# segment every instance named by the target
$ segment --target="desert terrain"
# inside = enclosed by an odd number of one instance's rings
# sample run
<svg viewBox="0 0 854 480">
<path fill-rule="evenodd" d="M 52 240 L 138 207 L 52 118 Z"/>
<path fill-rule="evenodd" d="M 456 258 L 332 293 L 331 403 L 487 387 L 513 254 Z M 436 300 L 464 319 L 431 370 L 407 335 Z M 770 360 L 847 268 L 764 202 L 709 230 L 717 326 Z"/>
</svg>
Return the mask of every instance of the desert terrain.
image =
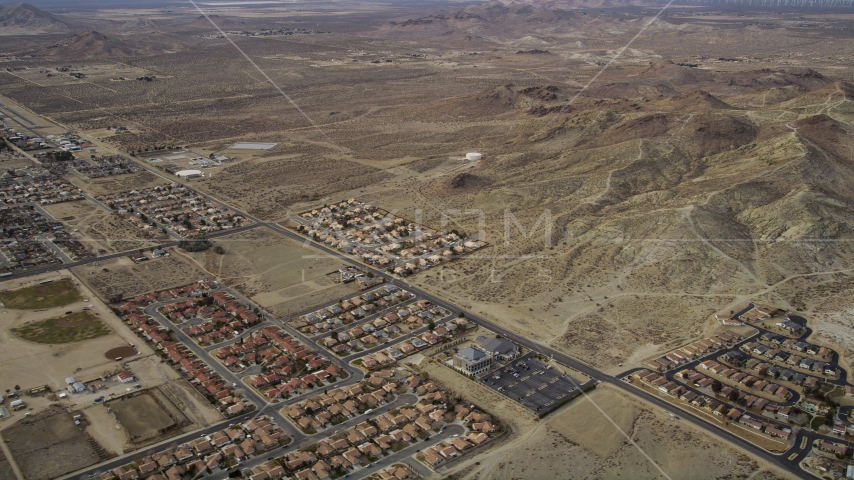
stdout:
<svg viewBox="0 0 854 480">
<path fill-rule="evenodd" d="M 631 471 L 630 478 L 661 478 L 663 471 L 672 478 L 687 478 L 696 476 L 700 472 L 709 478 L 729 475 L 756 478 L 786 478 L 785 474 L 705 436 L 692 428 L 668 419 L 667 415 L 646 408 L 631 398 L 606 388 L 589 393 L 589 397 L 576 402 L 553 416 L 526 429 L 524 434 L 498 447 L 486 458 L 480 460 L 479 465 L 471 461 L 460 463 L 450 474 L 451 478 L 559 478 L 567 474 L 568 467 L 563 459 L 570 456 L 573 460 L 572 478 L 619 478 Z M 612 421 L 617 425 L 610 428 L 599 427 Z M 624 433 L 634 441 L 635 446 L 628 442 Z"/>
<path fill-rule="evenodd" d="M 0 7 L 0 102 L 24 113 L 20 119 L 3 110 L 6 120 L 25 129 L 42 122 L 46 132 L 73 130 L 90 140 L 99 153 L 124 153 L 152 171 L 94 179 L 68 173 L 62 177 L 91 196 L 163 185 L 174 179 L 163 169 L 169 155 L 223 155 L 231 159 L 187 184 L 261 221 L 281 224 L 301 212 L 354 197 L 432 227 L 479 234 L 490 247 L 405 281 L 612 375 L 687 342 L 721 331 L 714 315 L 750 301 L 767 303 L 807 317 L 817 341 L 841 352 L 840 365 L 854 365 L 852 216 L 854 171 L 854 64 L 845 53 L 854 49 L 854 13 L 846 7 L 801 8 L 698 3 L 665 5 L 651 2 L 492 2 L 380 5 L 210 6 L 207 19 L 191 6 L 104 8 L 89 16 L 85 2 L 57 14 L 22 5 Z M 786 475 L 611 388 L 601 388 L 541 421 L 513 402 L 425 360 L 419 367 L 508 421 L 513 432 L 487 453 L 454 464 L 447 474 L 460 478 L 560 477 L 565 463 L 580 478 L 634 474 L 640 478 L 693 476 L 771 478 Z M 213 240 L 224 252 L 166 249 L 171 255 L 137 264 L 125 257 L 70 268 L 112 332 L 83 342 L 98 352 L 134 339 L 105 306 L 144 293 L 214 277 L 279 318 L 352 295 L 354 288 L 334 283 L 329 275 L 345 264 L 338 259 L 308 254 L 300 244 L 262 225 Z M 114 253 L 156 246 L 120 218 L 88 200 L 48 205 L 44 208 L 97 250 Z M 16 372 L 60 387 L 64 377 L 46 378 L 13 358 L 42 358 L 54 367 L 89 372 L 104 367 L 70 347 L 26 344 L 10 328 L 63 315 L 65 306 L 39 312 L 11 312 L 0 330 Z M 122 432 L 92 432 L 105 442 L 128 442 Z M 0 158 L 0 168 L 16 167 L 22 158 Z M 263 149 L 232 148 L 246 142 L 270 143 Z M 200 408 L 192 422 L 214 421 Z M 23 381 L 5 370 L 4 385 Z M 466 152 L 482 152 L 481 161 L 466 161 Z M 602 437 L 579 434 L 597 428 Z"/>
<path fill-rule="evenodd" d="M 298 112 L 223 39 L 208 39 L 204 50 L 190 44 L 173 53 L 124 56 L 98 49 L 86 68 L 127 65 L 157 73 L 155 82 L 113 81 L 98 74 L 60 84 L 40 83 L 38 103 L 32 99 L 32 69 L 51 63 L 47 57 L 20 55 L 0 92 L 58 123 L 96 133 L 105 146 L 146 156 L 143 150 L 189 144 L 200 151 L 226 153 L 235 141 L 270 141 L 275 147 L 247 155 L 192 185 L 264 220 L 278 220 L 316 205 L 353 196 L 374 199 L 408 217 L 482 233 L 492 247 L 478 258 L 453 267 L 455 283 L 444 288 L 434 275 L 416 278 L 416 283 L 603 369 L 631 358 L 640 347 L 650 351 L 694 337 L 710 326 L 710 315 L 726 306 L 781 290 L 795 277 L 820 282 L 825 272 L 845 271 L 850 255 L 846 188 L 851 147 L 851 72 L 847 62 L 832 53 L 852 39 L 840 33 L 826 33 L 794 12 L 722 11 L 700 16 L 684 6 L 667 10 L 608 69 L 601 69 L 641 27 L 652 11 L 541 10 L 496 4 L 459 8 L 445 13 L 371 23 L 358 37 L 345 29 L 335 35 L 248 37 L 238 39 L 257 65 L 300 102 Z M 160 180 L 147 173 L 132 178 L 93 182 L 92 192 L 131 188 Z M 482 150 L 486 158 L 476 165 L 460 160 L 469 150 Z M 93 236 L 119 227 L 100 221 L 87 227 Z M 780 297 L 782 308 L 821 308 L 809 298 L 800 306 Z M 105 126 L 120 123 L 130 131 L 103 137 Z M 813 53 L 788 53 L 807 37 Z M 214 70 L 201 67 L 215 58 L 234 58 Z M 272 289 L 242 284 L 250 296 Z M 207 27 L 197 18 L 191 27 L 203 32 Z M 272 307 L 270 292 L 258 300 Z M 370 38 L 383 38 L 383 48 L 375 46 Z M 737 28 L 744 41 L 730 41 Z M 249 14 L 238 22 L 257 21 Z"/>
<path fill-rule="evenodd" d="M 107 301 L 120 295 L 124 298 L 131 298 L 137 295 L 167 288 L 178 286 L 205 278 L 207 273 L 195 263 L 180 255 L 173 254 L 169 256 L 142 263 L 136 263 L 126 257 L 109 260 L 102 262 L 97 266 L 91 264 L 73 268 L 72 271 L 103 300 Z"/>
</svg>

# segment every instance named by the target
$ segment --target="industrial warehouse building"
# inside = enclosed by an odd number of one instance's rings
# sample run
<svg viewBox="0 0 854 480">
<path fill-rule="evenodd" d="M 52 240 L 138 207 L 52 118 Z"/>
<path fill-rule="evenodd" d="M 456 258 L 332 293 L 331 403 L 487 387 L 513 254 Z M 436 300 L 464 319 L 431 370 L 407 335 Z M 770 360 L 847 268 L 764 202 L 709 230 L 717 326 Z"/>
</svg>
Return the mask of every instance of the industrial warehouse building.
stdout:
<svg viewBox="0 0 854 480">
<path fill-rule="evenodd" d="M 180 170 L 174 174 L 182 178 L 187 179 L 197 178 L 202 176 L 202 172 L 199 170 Z"/>
</svg>

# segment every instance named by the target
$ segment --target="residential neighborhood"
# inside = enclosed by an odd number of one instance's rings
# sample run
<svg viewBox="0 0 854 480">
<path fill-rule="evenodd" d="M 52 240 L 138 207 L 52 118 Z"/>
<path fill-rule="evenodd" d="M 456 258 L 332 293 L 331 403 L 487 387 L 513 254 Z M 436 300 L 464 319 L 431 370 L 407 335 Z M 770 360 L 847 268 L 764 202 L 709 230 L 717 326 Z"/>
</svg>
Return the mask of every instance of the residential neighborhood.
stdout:
<svg viewBox="0 0 854 480">
<path fill-rule="evenodd" d="M 392 214 L 369 203 L 351 199 L 301 213 L 297 219 L 298 223 L 294 228 L 297 232 L 358 258 L 365 263 L 382 268 L 398 276 L 407 276 L 453 260 L 463 255 L 469 254 L 486 246 L 484 242 L 473 237 L 466 237 L 455 231 L 441 232 Z"/>
</svg>

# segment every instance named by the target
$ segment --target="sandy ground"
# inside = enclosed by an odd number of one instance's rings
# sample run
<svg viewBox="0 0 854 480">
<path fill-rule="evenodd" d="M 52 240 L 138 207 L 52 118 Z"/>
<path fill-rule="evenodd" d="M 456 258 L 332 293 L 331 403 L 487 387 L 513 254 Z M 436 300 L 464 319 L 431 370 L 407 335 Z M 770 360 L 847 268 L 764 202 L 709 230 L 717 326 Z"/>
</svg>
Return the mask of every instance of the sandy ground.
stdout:
<svg viewBox="0 0 854 480">
<path fill-rule="evenodd" d="M 106 409 L 101 403 L 97 405 L 91 405 L 83 410 L 91 424 L 87 427 L 87 431 L 98 443 L 111 452 L 119 455 L 128 452 L 125 447 L 128 440 L 128 436 L 127 432 Z"/>
<path fill-rule="evenodd" d="M 17 478 L 19 480 L 24 480 L 22 475 L 17 465 L 10 461 L 11 454 L 8 450 L 5 439 L 0 434 L 0 478 L 9 479 Z"/>
<path fill-rule="evenodd" d="M 7 388 L 19 384 L 23 390 L 42 385 L 49 385 L 54 391 L 66 389 L 65 377 L 72 376 L 81 381 L 90 380 L 108 371 L 112 372 L 117 366 L 116 362 L 105 357 L 103 353 L 112 348 L 133 343 L 138 347 L 140 357 L 152 355 L 153 351 L 128 330 L 114 314 L 81 283 L 79 287 L 83 301 L 60 307 L 33 311 L 3 309 L 3 321 L 0 325 L 0 362 L 6 367 L 0 370 L 0 386 Z M 113 331 L 108 335 L 83 341 L 57 345 L 49 345 L 33 343 L 22 340 L 11 333 L 11 329 L 30 321 L 37 321 L 60 316 L 67 311 L 79 311 L 86 306 L 90 306 L 92 312 L 98 314 L 98 318 Z M 30 278 L 23 286 L 27 286 L 49 278 L 57 279 L 71 276 L 67 270 Z M 47 404 L 36 397 L 28 405 L 37 411 Z M 16 289 L 20 282 L 14 281 Z"/>
<path fill-rule="evenodd" d="M 159 258 L 136 264 L 128 258 L 123 257 L 103 262 L 98 266 L 88 265 L 77 267 L 72 270 L 78 277 L 104 300 L 114 295 L 121 294 L 126 298 L 158 290 L 188 284 L 211 276 L 196 265 L 176 253 L 174 249 L 169 249 L 170 257 Z"/>
<path fill-rule="evenodd" d="M 65 224 L 69 228 L 74 230 L 80 241 L 94 252 L 103 249 L 110 253 L 125 251 L 157 245 L 157 243 L 146 237 L 137 229 L 116 215 L 86 200 L 81 201 L 67 202 L 51 205 L 47 205 L 43 207 L 46 211 Z"/>
<path fill-rule="evenodd" d="M 508 399 L 467 379 L 445 367 L 420 355 L 406 358 L 416 369 L 501 419 L 508 428 L 508 435 L 496 441 L 495 445 L 442 471 L 432 478 L 499 479 L 530 478 L 566 478 L 570 471 L 572 478 L 662 478 L 658 466 L 671 478 L 731 478 L 741 476 L 755 478 L 789 478 L 783 473 L 745 455 L 723 442 L 684 422 L 668 420 L 668 415 L 657 411 L 635 398 L 606 386 L 597 388 L 586 397 L 580 397 L 555 413 L 541 419 Z M 656 464 L 651 463 L 641 451 L 626 440 L 624 433 L 630 436 L 635 442 Z"/>
<path fill-rule="evenodd" d="M 174 421 L 155 401 L 153 397 L 147 394 L 130 397 L 126 397 L 113 401 L 108 404 L 116 415 L 118 420 L 132 437 L 146 437 L 153 434 L 158 430 L 173 425 Z"/>
<path fill-rule="evenodd" d="M 8 445 L 15 460 L 27 480 L 48 480 L 95 463 L 102 459 L 90 443 L 89 437 L 82 428 L 74 424 L 71 413 L 67 413 L 64 408 L 57 406 L 31 417 L 22 419 L 15 424 L 7 427 L 3 430 L 4 439 L 15 438 Z M 44 461 L 49 458 L 62 461 Z"/>
<path fill-rule="evenodd" d="M 507 424 L 513 432 L 525 432 L 536 426 L 538 422 L 537 417 L 529 410 L 519 405 L 508 398 L 493 391 L 475 382 L 469 380 L 460 374 L 441 364 L 431 359 L 415 355 L 407 358 L 413 365 L 414 370 L 428 374 L 429 378 L 442 384 L 448 389 L 470 401 L 485 411 L 498 417 Z"/>
<path fill-rule="evenodd" d="M 225 254 L 219 255 L 210 250 L 196 253 L 178 252 L 183 256 L 193 260 L 196 264 L 276 315 L 285 315 L 289 312 L 297 312 L 351 295 L 358 290 L 351 284 L 343 285 L 335 283 L 330 275 L 346 265 L 337 259 L 323 255 L 317 250 L 306 248 L 296 242 L 266 228 L 258 228 L 218 239 L 214 242 L 225 249 Z"/>
<path fill-rule="evenodd" d="M 129 385 L 119 383 L 112 374 L 123 368 L 121 364 L 105 357 L 104 352 L 114 348 L 132 343 L 137 347 L 139 354 L 124 359 L 124 364 L 135 376 L 135 382 L 146 388 L 162 386 L 171 401 L 193 422 L 183 430 L 199 428 L 221 420 L 222 416 L 191 386 L 156 356 L 151 348 L 130 331 L 83 283 L 79 282 L 81 297 L 88 300 L 61 307 L 36 311 L 4 309 L 0 330 L 0 363 L 5 367 L 0 370 L 0 389 L 12 388 L 15 384 L 25 390 L 41 385 L 49 385 L 53 391 L 65 391 L 65 378 L 71 376 L 80 381 L 93 380 L 103 375 L 107 376 L 106 388 L 93 393 L 70 394 L 60 401 L 55 395 L 23 396 L 29 412 L 36 414 L 59 402 L 64 407 L 83 410 L 89 416 L 92 423 L 86 431 L 107 450 L 117 453 L 126 452 L 139 446 L 128 445 L 126 430 L 115 428 L 116 420 L 105 411 L 104 406 L 92 404 L 96 397 L 124 393 Z M 67 311 L 78 311 L 88 305 L 113 332 L 109 335 L 89 340 L 59 345 L 43 345 L 20 340 L 10 332 L 11 328 L 29 321 L 55 317 Z M 67 270 L 29 278 L 26 282 L 12 281 L 0 284 L 1 288 L 15 288 L 32 285 L 46 279 L 75 278 Z M 11 422 L 23 418 L 24 410 L 12 412 Z"/>
<path fill-rule="evenodd" d="M 139 172 L 137 173 L 120 175 L 94 179 L 85 179 L 73 174 L 66 175 L 67 179 L 93 196 L 115 193 L 128 190 L 148 188 L 160 185 L 167 184 L 166 180 L 149 172 Z M 99 154 L 107 154 L 111 152 L 102 152 L 99 147 Z"/>
<path fill-rule="evenodd" d="M 142 388 L 158 387 L 181 412 L 192 422 L 173 434 L 177 434 L 204 427 L 222 420 L 222 415 L 215 409 L 188 383 L 173 370 L 164 364 L 155 355 L 130 361 L 128 365 Z M 93 404 L 90 399 L 84 410 L 92 423 L 87 430 L 98 442 L 106 448 L 117 453 L 125 453 L 143 448 L 150 443 L 163 440 L 163 437 L 140 443 L 132 443 L 124 426 L 120 425 L 114 417 L 107 413 L 103 405 Z M 123 392 L 127 385 L 120 385 L 119 389 Z"/>
<path fill-rule="evenodd" d="M 719 441 L 700 432 L 683 422 L 667 420 L 667 415 L 652 410 L 640 402 L 608 387 L 602 387 L 579 399 L 498 447 L 462 461 L 443 476 L 470 479 L 555 478 L 637 478 L 662 478 L 661 470 L 671 478 L 791 478 L 752 459 Z M 638 446 L 629 443 L 623 433 L 629 435 Z M 602 409 L 611 419 L 606 418 L 595 406 Z"/>
</svg>

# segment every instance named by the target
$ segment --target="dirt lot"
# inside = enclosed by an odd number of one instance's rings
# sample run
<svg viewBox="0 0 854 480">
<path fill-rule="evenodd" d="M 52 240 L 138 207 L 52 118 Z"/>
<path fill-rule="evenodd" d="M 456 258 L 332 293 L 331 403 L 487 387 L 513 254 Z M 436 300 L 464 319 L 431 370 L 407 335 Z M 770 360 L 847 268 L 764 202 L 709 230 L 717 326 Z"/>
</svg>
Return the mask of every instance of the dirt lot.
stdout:
<svg viewBox="0 0 854 480">
<path fill-rule="evenodd" d="M 293 313 L 352 294 L 356 289 L 351 285 L 336 284 L 329 275 L 346 265 L 337 259 L 323 256 L 316 250 L 304 247 L 300 244 L 266 228 L 257 228 L 223 238 L 216 238 L 215 243 L 225 248 L 225 254 L 219 256 L 212 251 L 184 254 L 212 274 L 275 315 L 284 316 L 289 312 Z"/>
<path fill-rule="evenodd" d="M 159 430 L 167 428 L 176 423 L 170 416 L 157 402 L 152 394 L 145 393 L 132 397 L 125 397 L 109 402 L 108 405 L 116 415 L 118 421 L 127 431 L 132 441 L 138 438 L 147 438 L 155 435 Z"/>
<path fill-rule="evenodd" d="M 27 480 L 46 480 L 56 478 L 66 473 L 80 469 L 103 460 L 107 458 L 97 445 L 83 429 L 75 425 L 72 418 L 73 414 L 58 405 L 33 416 L 22 420 L 2 431 L 5 439 L 15 439 L 7 444 L 22 472 Z M 62 461 L 46 461 L 46 459 L 62 459 Z"/>
<path fill-rule="evenodd" d="M 490 389 L 470 380 L 453 370 L 430 359 L 415 355 L 406 359 L 404 363 L 417 362 L 412 368 L 416 371 L 426 373 L 432 379 L 442 384 L 453 392 L 462 396 L 486 411 L 499 417 L 508 425 L 513 432 L 527 432 L 538 424 L 537 417 L 529 410 L 512 401 L 507 397 L 497 393 Z"/>
<path fill-rule="evenodd" d="M 98 300 L 86 286 L 81 284 L 78 288 L 82 299 L 68 305 L 34 311 L 1 309 L 4 321 L 0 329 L 0 363 L 5 367 L 0 370 L 0 385 L 4 390 L 18 384 L 24 390 L 46 384 L 55 391 L 66 389 L 65 377 L 72 376 L 82 381 L 93 379 L 105 373 L 114 371 L 119 365 L 112 359 L 105 358 L 104 353 L 112 349 L 132 343 L 136 345 L 138 353 L 132 357 L 125 357 L 126 362 L 149 357 L 160 364 L 159 358 L 153 356 L 153 351 L 136 337 L 105 305 Z M 33 343 L 23 340 L 11 332 L 11 329 L 23 326 L 30 322 L 39 322 L 63 316 L 68 311 L 79 313 L 87 306 L 91 309 L 86 313 L 97 314 L 97 323 L 109 331 L 106 335 L 93 339 L 54 345 Z M 21 286 L 21 281 L 8 281 L 5 285 L 18 287 L 34 284 L 47 279 L 57 280 L 71 277 L 72 282 L 76 280 L 67 270 L 33 277 Z M 29 397 L 26 402 L 33 412 L 39 412 L 50 404 L 49 397 Z M 71 396 L 64 402 L 78 408 L 91 404 L 92 398 L 87 395 Z M 13 418 L 21 414 L 13 411 Z"/>
<path fill-rule="evenodd" d="M 69 228 L 76 230 L 80 240 L 94 252 L 101 250 L 111 253 L 149 247 L 158 243 L 141 234 L 141 232 L 119 217 L 88 201 L 74 201 L 42 206 L 46 211 L 62 222 Z"/>
<path fill-rule="evenodd" d="M 607 387 L 601 387 L 589 394 L 588 398 L 581 397 L 498 448 L 464 460 L 444 475 L 453 473 L 459 478 L 471 479 L 552 478 L 565 478 L 569 471 L 574 478 L 662 478 L 661 471 L 642 454 L 641 449 L 671 478 L 790 478 L 777 470 L 755 461 L 716 439 L 706 436 L 682 421 L 668 421 L 666 415 L 651 409 L 637 400 Z M 627 442 L 622 432 L 631 435 L 638 447 Z M 602 409 L 611 419 L 606 418 L 595 406 Z"/>
<path fill-rule="evenodd" d="M 157 436 L 145 440 L 141 437 L 131 440 L 128 429 L 135 430 L 133 426 L 139 423 L 134 417 L 135 413 L 128 413 L 130 420 L 118 421 L 108 413 L 102 404 L 93 404 L 91 399 L 82 407 L 93 424 L 86 430 L 101 444 L 118 453 L 125 453 L 140 449 L 174 435 L 205 427 L 222 420 L 222 415 L 188 383 L 156 356 L 152 355 L 144 357 L 135 357 L 126 363 L 135 377 L 135 381 L 150 392 L 156 390 L 161 402 L 169 409 L 173 416 L 185 425 L 180 428 L 172 431 L 166 436 Z M 156 407 L 159 411 L 158 416 L 165 423 L 168 416 L 160 407 Z M 127 384 L 120 384 L 114 393 L 121 394 L 125 393 Z M 118 406 L 122 402 L 110 402 L 110 407 Z M 109 394 L 113 389 L 98 394 Z M 142 435 L 134 430 L 135 435 Z"/>
<path fill-rule="evenodd" d="M 4 323 L 0 331 L 0 343 L 3 347 L 0 351 L 0 362 L 4 367 L 0 372 L 0 384 L 7 388 L 17 384 L 26 389 L 45 384 L 55 389 L 65 389 L 64 378 L 83 371 L 99 375 L 101 370 L 113 367 L 116 362 L 107 360 L 102 353 L 125 342 L 116 334 L 112 332 L 100 337 L 76 342 L 53 345 L 34 343 L 21 339 L 9 330 L 18 326 L 22 326 L 30 322 L 42 322 L 62 314 L 62 309 L 79 309 L 78 304 L 35 312 L 25 312 L 8 311 L 4 316 Z"/>
<path fill-rule="evenodd" d="M 93 196 L 112 193 L 129 190 L 147 188 L 168 183 L 166 180 L 149 172 L 145 171 L 136 173 L 93 179 L 83 179 L 76 175 L 66 175 L 67 179 Z"/>
<path fill-rule="evenodd" d="M 122 294 L 125 298 L 162 289 L 186 284 L 209 276 L 194 263 L 179 255 L 174 250 L 170 250 L 170 257 L 156 259 L 137 264 L 127 258 L 120 258 L 102 262 L 99 266 L 85 265 L 71 269 L 84 283 L 92 288 L 102 300 L 106 300 L 115 295 Z"/>
<path fill-rule="evenodd" d="M 540 420 L 527 409 L 433 361 L 413 356 L 406 360 L 415 360 L 414 370 L 426 373 L 433 379 L 499 417 L 509 428 L 510 434 L 482 453 L 462 460 L 446 471 L 441 472 L 441 476 L 468 479 L 565 478 L 568 472 L 573 472 L 572 478 L 661 478 L 661 473 L 638 449 L 627 442 L 622 432 L 628 433 L 670 478 L 713 478 L 747 476 L 754 478 L 788 478 L 779 471 L 747 457 L 728 445 L 710 437 L 682 421 L 668 421 L 668 416 L 652 409 L 641 401 L 605 386 L 597 388 L 586 397 L 579 397 L 558 411 Z M 606 418 L 595 406 L 602 409 L 611 419 Z M 686 465 L 685 458 L 697 459 Z"/>
<path fill-rule="evenodd" d="M 15 479 L 16 475 L 14 470 L 7 458 L 2 450 L 0 450 L 0 478 L 9 479 Z"/>
</svg>

